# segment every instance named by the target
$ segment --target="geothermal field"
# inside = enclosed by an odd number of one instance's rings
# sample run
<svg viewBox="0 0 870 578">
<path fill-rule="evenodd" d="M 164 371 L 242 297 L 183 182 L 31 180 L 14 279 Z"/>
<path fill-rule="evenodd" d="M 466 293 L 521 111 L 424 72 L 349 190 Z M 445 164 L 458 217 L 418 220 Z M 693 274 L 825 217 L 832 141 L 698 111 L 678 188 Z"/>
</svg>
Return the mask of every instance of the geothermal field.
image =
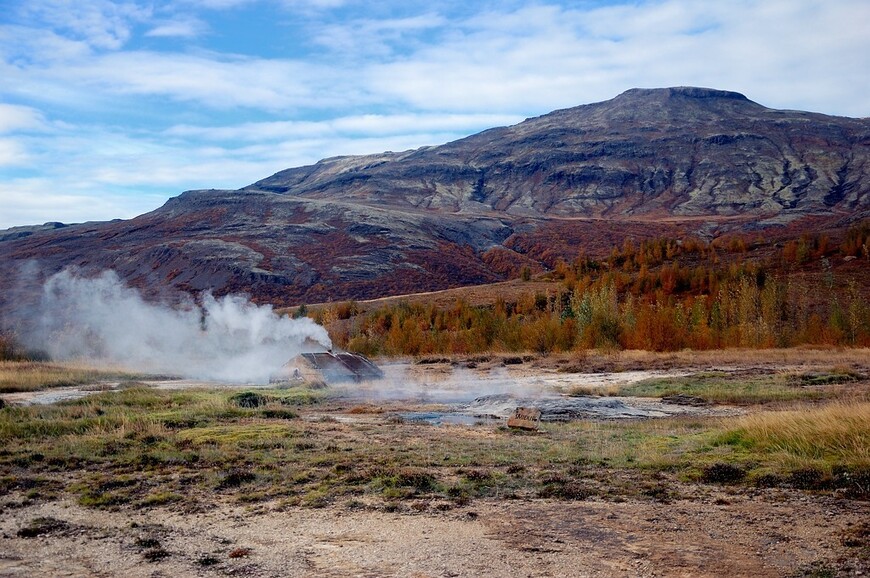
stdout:
<svg viewBox="0 0 870 578">
<path fill-rule="evenodd" d="M 10 0 L 0 2 L 0 537 L 0 578 L 280 578 L 730 577 L 870 578 L 870 1 L 514 0 L 509 2 L 298 0 Z"/>
<path fill-rule="evenodd" d="M 868 571 L 867 399 L 870 351 L 864 350 L 741 350 L 700 353 L 592 352 L 563 355 L 487 355 L 374 359 L 330 350 L 319 327 L 234 300 L 207 300 L 201 309 L 143 310 L 141 319 L 159 318 L 158 325 L 107 327 L 99 322 L 105 307 L 123 307 L 136 319 L 136 308 L 151 307 L 108 277 L 80 292 L 75 282 L 52 296 L 69 312 L 69 298 L 91 300 L 88 317 L 48 329 L 67 332 L 85 326 L 87 334 L 69 335 L 68 344 L 88 342 L 90 359 L 61 363 L 3 362 L 0 468 L 0 576 L 289 576 L 717 576 L 859 576 Z M 135 364 L 121 368 L 122 336 Z M 154 339 L 158 326 L 173 331 L 164 341 Z"/>
</svg>

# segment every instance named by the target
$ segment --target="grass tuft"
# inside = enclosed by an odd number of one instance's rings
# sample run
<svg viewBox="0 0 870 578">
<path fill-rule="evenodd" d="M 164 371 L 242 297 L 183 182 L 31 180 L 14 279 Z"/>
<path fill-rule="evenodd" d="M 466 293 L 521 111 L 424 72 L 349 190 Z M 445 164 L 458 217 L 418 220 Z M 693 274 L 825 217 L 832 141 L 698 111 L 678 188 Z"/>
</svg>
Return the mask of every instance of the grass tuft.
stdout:
<svg viewBox="0 0 870 578">
<path fill-rule="evenodd" d="M 870 402 L 860 402 L 854 403 L 836 402 L 819 408 L 774 412 L 761 412 L 744 416 L 738 419 L 730 434 L 741 443 L 768 453 L 799 460 L 817 460 L 847 465 L 870 466 Z"/>
<path fill-rule="evenodd" d="M 738 448 L 763 465 L 764 473 L 760 474 L 768 480 L 785 479 L 789 485 L 802 489 L 819 490 L 844 487 L 849 495 L 856 497 L 870 497 L 870 402 L 835 402 L 823 407 L 774 412 L 762 412 L 741 417 L 716 440 L 724 445 Z"/>
<path fill-rule="evenodd" d="M 718 462 L 703 468 L 702 481 L 710 483 L 734 483 L 743 480 L 746 476 L 746 472 L 743 468 L 727 463 Z"/>
</svg>

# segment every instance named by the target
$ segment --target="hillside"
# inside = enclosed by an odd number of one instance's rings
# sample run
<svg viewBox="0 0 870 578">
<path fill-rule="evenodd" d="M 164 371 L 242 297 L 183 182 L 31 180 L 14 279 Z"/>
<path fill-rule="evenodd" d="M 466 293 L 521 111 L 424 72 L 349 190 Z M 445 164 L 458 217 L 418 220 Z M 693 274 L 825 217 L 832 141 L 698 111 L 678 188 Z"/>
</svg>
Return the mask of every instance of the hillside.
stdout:
<svg viewBox="0 0 870 578">
<path fill-rule="evenodd" d="M 71 265 L 90 270 L 115 269 L 124 280 L 152 294 L 212 290 L 217 294 L 245 291 L 258 301 L 281 305 L 378 297 L 500 281 L 516 276 L 524 266 L 534 271 L 552 267 L 559 258 L 571 260 L 580 252 L 600 257 L 625 239 L 698 236 L 707 240 L 729 232 L 762 233 L 769 238 L 790 238 L 809 231 L 833 234 L 870 214 L 870 120 L 770 109 L 733 92 L 684 87 L 630 90 L 609 101 L 560 110 L 510 127 L 495 128 L 445 145 L 402 152 L 326 159 L 314 165 L 285 170 L 242 189 L 187 191 L 154 211 L 129 220 L 64 226 L 54 224 L 0 233 L 0 307 L 9 311 L 33 295 L 38 279 Z M 22 281 L 22 267 L 34 275 Z"/>
<path fill-rule="evenodd" d="M 868 184 L 860 181 L 869 169 L 870 125 L 866 119 L 847 119 L 803 112 L 770 110 L 734 92 L 682 87 L 656 90 L 632 89 L 607 102 L 560 110 L 510 127 L 493 129 L 444 145 L 400 153 L 328 159 L 311 166 L 283 171 L 242 190 L 276 192 L 314 199 L 341 199 L 358 203 L 468 213 L 500 213 L 532 217 L 661 217 L 666 216 L 763 215 L 773 222 L 828 210 L 848 212 L 868 206 Z"/>
</svg>

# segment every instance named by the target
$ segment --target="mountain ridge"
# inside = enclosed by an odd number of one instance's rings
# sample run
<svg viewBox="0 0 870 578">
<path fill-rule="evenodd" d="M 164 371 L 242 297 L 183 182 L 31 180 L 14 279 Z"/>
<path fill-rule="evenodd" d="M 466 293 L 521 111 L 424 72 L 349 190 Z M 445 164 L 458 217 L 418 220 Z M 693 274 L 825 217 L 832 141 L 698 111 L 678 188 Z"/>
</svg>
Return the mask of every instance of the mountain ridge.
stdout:
<svg viewBox="0 0 870 578">
<path fill-rule="evenodd" d="M 736 92 L 690 87 L 631 89 L 607 101 L 558 110 L 506 127 L 497 127 L 442 145 L 398 152 L 332 157 L 307 166 L 289 168 L 237 190 L 193 189 L 167 201 L 162 207 L 129 220 L 62 226 L 47 224 L 0 234 L 0 288 L 8 291 L 22 264 L 34 262 L 43 277 L 70 265 L 89 270 L 114 269 L 127 283 L 151 292 L 247 292 L 257 300 L 282 305 L 338 299 L 361 299 L 504 280 L 522 267 L 551 267 L 557 259 L 604 252 L 627 236 L 638 239 L 664 235 L 713 237 L 732 231 L 800 231 L 802 227 L 840 227 L 870 214 L 870 120 L 770 109 Z"/>
<path fill-rule="evenodd" d="M 494 128 L 444 145 L 396 153 L 326 159 L 314 165 L 285 170 L 244 188 L 319 198 L 351 195 L 358 202 L 384 202 L 460 212 L 490 209 L 528 216 L 567 216 L 581 212 L 588 215 L 645 213 L 659 208 L 685 216 L 708 214 L 731 215 L 759 209 L 777 213 L 807 201 L 809 210 L 824 211 L 844 201 L 866 204 L 866 188 L 856 192 L 861 183 L 848 177 L 853 147 L 862 146 L 860 172 L 867 171 L 867 148 L 870 144 L 870 125 L 865 120 L 771 109 L 753 102 L 740 93 L 687 87 L 664 89 L 631 89 L 611 100 L 556 111 L 507 127 Z M 825 131 L 818 136 L 825 140 L 824 158 L 805 158 L 818 152 L 804 142 L 803 125 L 808 122 Z M 727 166 L 705 166 L 702 161 L 710 154 L 725 158 Z M 426 177 L 437 173 L 441 190 L 427 190 Z M 747 162 L 749 155 L 777 162 L 755 163 L 757 171 Z M 718 201 L 713 188 L 723 189 L 728 198 Z M 517 181 L 513 178 L 518 170 L 530 178 Z M 681 127 L 694 122 L 690 137 Z M 774 191 L 773 198 L 764 199 L 764 191 Z M 758 130 L 778 133 L 774 139 Z"/>
</svg>

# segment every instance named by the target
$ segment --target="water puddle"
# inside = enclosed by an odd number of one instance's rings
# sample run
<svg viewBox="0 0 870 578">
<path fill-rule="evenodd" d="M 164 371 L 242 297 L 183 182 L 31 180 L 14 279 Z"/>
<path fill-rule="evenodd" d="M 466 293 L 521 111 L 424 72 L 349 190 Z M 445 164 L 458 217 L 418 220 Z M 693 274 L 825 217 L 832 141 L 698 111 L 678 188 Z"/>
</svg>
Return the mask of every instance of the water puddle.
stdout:
<svg viewBox="0 0 870 578">
<path fill-rule="evenodd" d="M 495 416 L 482 416 L 459 413 L 447 412 L 421 411 L 417 412 L 410 411 L 408 412 L 401 412 L 394 414 L 407 423 L 417 423 L 429 425 L 453 425 L 476 426 L 485 426 L 500 425 L 505 420 Z"/>
<path fill-rule="evenodd" d="M 9 405 L 17 405 L 21 406 L 36 405 L 48 405 L 68 401 L 76 400 L 100 392 L 94 388 L 90 390 L 79 388 L 57 388 L 48 390 L 5 394 L 3 396 L 4 401 Z"/>
</svg>

